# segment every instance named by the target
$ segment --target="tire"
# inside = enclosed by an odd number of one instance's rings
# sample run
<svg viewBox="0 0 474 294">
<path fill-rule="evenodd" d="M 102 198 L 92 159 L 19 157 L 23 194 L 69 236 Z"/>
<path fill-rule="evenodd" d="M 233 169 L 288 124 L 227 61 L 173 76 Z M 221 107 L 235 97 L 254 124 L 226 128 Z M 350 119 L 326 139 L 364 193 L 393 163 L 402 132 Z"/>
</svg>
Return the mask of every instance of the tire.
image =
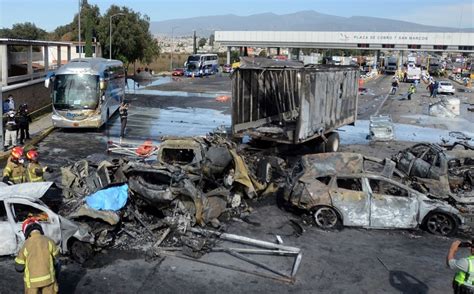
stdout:
<svg viewBox="0 0 474 294">
<path fill-rule="evenodd" d="M 325 144 L 325 152 L 337 152 L 339 148 L 340 142 L 339 134 L 336 132 L 331 132 L 327 137 L 327 141 Z"/>
<path fill-rule="evenodd" d="M 82 242 L 79 241 L 74 239 L 71 243 L 69 247 L 69 252 L 71 256 L 72 259 L 81 264 L 83 263 L 91 257 L 92 257 L 93 251 L 93 250 L 90 244 Z"/>
<path fill-rule="evenodd" d="M 424 227 L 428 232 L 436 235 L 447 236 L 452 236 L 457 232 L 458 228 L 458 223 L 453 216 L 445 213 L 438 212 L 434 212 L 429 214 L 426 218 L 424 222 Z"/>
<path fill-rule="evenodd" d="M 267 159 L 261 159 L 257 164 L 257 178 L 262 182 L 267 184 L 271 182 L 272 178 L 272 167 L 270 163 Z"/>
<path fill-rule="evenodd" d="M 320 206 L 313 211 L 313 220 L 318 227 L 322 229 L 329 229 L 327 230 L 335 229 L 339 229 L 341 225 L 341 223 L 339 215 L 333 208 L 326 206 Z"/>
</svg>

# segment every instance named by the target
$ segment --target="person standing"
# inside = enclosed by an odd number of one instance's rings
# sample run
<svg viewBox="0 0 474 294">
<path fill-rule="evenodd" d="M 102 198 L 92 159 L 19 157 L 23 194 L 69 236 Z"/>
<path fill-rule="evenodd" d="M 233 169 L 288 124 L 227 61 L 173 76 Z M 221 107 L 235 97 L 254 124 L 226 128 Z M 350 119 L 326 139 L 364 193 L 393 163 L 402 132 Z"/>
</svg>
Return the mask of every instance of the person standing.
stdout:
<svg viewBox="0 0 474 294">
<path fill-rule="evenodd" d="M 120 139 L 124 138 L 125 136 L 125 131 L 127 123 L 128 117 L 128 113 L 129 103 L 122 102 L 119 108 L 119 112 L 121 123 Z"/>
<path fill-rule="evenodd" d="M 30 217 L 23 222 L 22 229 L 25 237 L 25 241 L 15 260 L 15 271 L 24 273 L 24 281 L 25 293 L 36 293 L 49 294 L 58 293 L 58 285 L 56 279 L 56 268 L 58 268 L 58 262 L 56 258 L 59 254 L 59 249 L 51 239 L 45 236 L 41 225 L 36 218 Z"/>
<path fill-rule="evenodd" d="M 451 245 L 446 260 L 448 267 L 457 271 L 453 281 L 453 294 L 474 294 L 474 248 L 472 242 L 462 242 L 459 240 L 455 240 Z M 460 247 L 470 247 L 470 255 L 467 257 L 456 259 L 455 260 L 455 256 L 459 248 Z"/>
<path fill-rule="evenodd" d="M 4 100 L 2 106 L 2 112 L 3 114 L 7 113 L 10 109 L 9 102 L 8 98 Z"/>
<path fill-rule="evenodd" d="M 392 81 L 391 87 L 392 85 L 391 91 L 391 95 L 395 95 L 399 85 L 398 79 L 396 78 L 395 77 Z"/>
<path fill-rule="evenodd" d="M 31 119 L 28 112 L 28 107 L 26 103 L 25 104 L 21 104 L 18 111 L 18 124 L 20 136 L 19 141 L 20 139 L 20 145 L 24 144 L 25 139 L 28 140 L 30 139 L 29 130 L 29 124 L 31 121 Z"/>
<path fill-rule="evenodd" d="M 411 100 L 412 93 L 413 95 L 416 91 L 416 88 L 414 84 L 411 84 L 408 90 L 408 100 Z"/>
<path fill-rule="evenodd" d="M 434 96 L 433 95 L 434 83 L 430 82 L 428 86 L 427 85 L 426 89 L 429 90 L 430 94 L 429 98 L 430 96 L 430 98 Z"/>
<path fill-rule="evenodd" d="M 5 116 L 5 126 L 4 149 L 5 153 L 7 151 L 10 145 L 13 147 L 17 145 L 17 137 L 18 123 L 17 118 L 14 111 L 11 110 L 3 116 Z"/>
<path fill-rule="evenodd" d="M 17 146 L 13 148 L 10 156 L 7 161 L 7 163 L 3 171 L 3 175 L 2 181 L 7 184 L 10 183 L 17 184 L 24 183 L 26 179 L 25 176 L 25 169 L 23 163 L 24 163 L 23 154 L 24 152 L 22 147 Z"/>
<path fill-rule="evenodd" d="M 433 98 L 436 98 L 439 86 L 439 82 L 437 81 L 435 81 L 433 85 Z"/>
<path fill-rule="evenodd" d="M 9 111 L 14 111 L 15 109 L 15 104 L 13 96 L 10 94 L 8 97 L 8 101 Z"/>
<path fill-rule="evenodd" d="M 34 149 L 30 150 L 26 153 L 26 158 L 27 158 L 29 162 L 26 169 L 26 181 L 29 182 L 41 182 L 45 181 L 44 178 L 44 173 L 48 171 L 51 171 L 49 167 L 43 167 L 39 164 L 38 159 L 39 156 L 38 152 Z"/>
</svg>

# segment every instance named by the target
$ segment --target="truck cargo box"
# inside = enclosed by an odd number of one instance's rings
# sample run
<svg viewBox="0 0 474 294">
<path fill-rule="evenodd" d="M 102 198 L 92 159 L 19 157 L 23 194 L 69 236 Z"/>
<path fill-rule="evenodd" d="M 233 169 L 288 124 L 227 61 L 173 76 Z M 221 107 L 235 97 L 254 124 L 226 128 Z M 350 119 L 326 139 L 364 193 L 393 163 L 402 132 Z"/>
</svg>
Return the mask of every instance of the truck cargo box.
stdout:
<svg viewBox="0 0 474 294">
<path fill-rule="evenodd" d="M 358 86 L 359 72 L 358 68 L 351 66 L 312 65 L 306 66 L 299 62 L 283 61 L 274 61 L 263 58 L 242 58 L 240 69 L 236 69 L 232 77 L 232 132 L 236 136 L 248 135 L 255 138 L 289 144 L 299 144 L 326 134 L 344 125 L 351 124 L 356 121 L 357 113 Z"/>
</svg>

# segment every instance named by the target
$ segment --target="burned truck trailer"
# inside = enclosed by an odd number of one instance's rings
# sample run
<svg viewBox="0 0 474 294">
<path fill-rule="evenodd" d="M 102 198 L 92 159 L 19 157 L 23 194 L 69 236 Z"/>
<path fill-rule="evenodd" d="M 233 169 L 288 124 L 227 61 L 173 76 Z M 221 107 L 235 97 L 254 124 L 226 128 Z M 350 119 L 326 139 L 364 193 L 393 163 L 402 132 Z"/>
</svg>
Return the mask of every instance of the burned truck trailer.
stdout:
<svg viewBox="0 0 474 294">
<path fill-rule="evenodd" d="M 247 135 L 254 139 L 258 139 L 287 144 L 295 144 L 315 142 L 324 143 L 325 151 L 337 151 L 339 143 L 339 137 L 335 130 L 342 126 L 356 122 L 357 112 L 358 86 L 359 71 L 356 67 L 346 66 L 313 65 L 305 66 L 299 62 L 283 61 L 274 61 L 263 58 L 243 58 L 240 68 L 235 70 L 232 77 L 232 131 L 234 136 L 239 137 Z"/>
</svg>

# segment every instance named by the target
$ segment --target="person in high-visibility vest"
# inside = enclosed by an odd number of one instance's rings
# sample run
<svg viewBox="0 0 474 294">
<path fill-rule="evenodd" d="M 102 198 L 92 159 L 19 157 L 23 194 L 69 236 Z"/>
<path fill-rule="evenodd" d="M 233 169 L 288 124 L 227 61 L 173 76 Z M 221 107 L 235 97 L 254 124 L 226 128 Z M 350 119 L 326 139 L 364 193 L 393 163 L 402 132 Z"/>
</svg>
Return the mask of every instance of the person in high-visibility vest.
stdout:
<svg viewBox="0 0 474 294">
<path fill-rule="evenodd" d="M 23 158 L 23 154 L 24 152 L 22 147 L 17 146 L 12 149 L 11 154 L 7 161 L 7 163 L 3 171 L 3 177 L 2 181 L 7 184 L 11 183 L 16 184 L 24 183 L 26 181 L 25 172 L 26 172 L 23 163 L 24 159 Z"/>
<path fill-rule="evenodd" d="M 416 88 L 414 84 L 411 84 L 409 87 L 407 95 L 409 101 L 410 100 L 411 100 L 412 93 L 413 95 L 416 91 Z"/>
<path fill-rule="evenodd" d="M 54 241 L 44 235 L 42 227 L 36 218 L 32 217 L 27 219 L 23 222 L 22 229 L 26 239 L 15 260 L 15 267 L 16 271 L 24 273 L 24 277 L 25 293 L 38 293 L 49 294 L 58 293 L 58 286 L 56 278 L 56 269 L 58 265 L 56 258 L 59 254 L 59 248 L 55 245 Z"/>
<path fill-rule="evenodd" d="M 453 289 L 455 294 L 474 294 L 474 248 L 473 242 L 462 242 L 457 240 L 452 243 L 447 258 L 447 265 L 452 269 L 457 270 L 453 283 Z M 458 251 L 459 247 L 470 247 L 470 256 L 463 258 L 455 259 L 456 252 Z"/>
<path fill-rule="evenodd" d="M 44 173 L 47 171 L 52 171 L 47 167 L 43 167 L 39 164 L 38 159 L 39 155 L 37 151 L 33 149 L 27 152 L 26 156 L 29 162 L 26 169 L 26 178 L 27 182 L 43 182 L 44 180 Z"/>
</svg>

